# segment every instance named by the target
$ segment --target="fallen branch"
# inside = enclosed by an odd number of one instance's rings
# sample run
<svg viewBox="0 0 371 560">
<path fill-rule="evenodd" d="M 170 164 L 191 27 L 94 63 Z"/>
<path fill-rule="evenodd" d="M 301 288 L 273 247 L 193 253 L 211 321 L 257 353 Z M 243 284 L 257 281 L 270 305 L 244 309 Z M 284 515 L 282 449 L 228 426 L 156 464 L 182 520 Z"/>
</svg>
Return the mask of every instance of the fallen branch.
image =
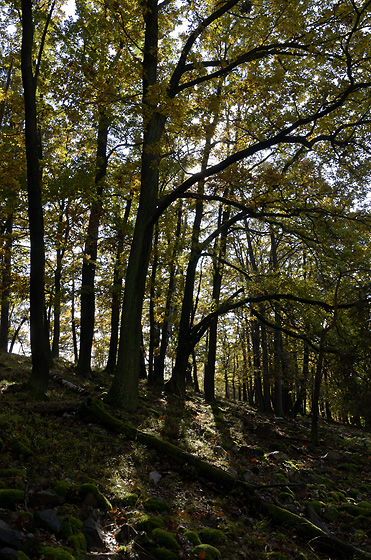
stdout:
<svg viewBox="0 0 371 560">
<path fill-rule="evenodd" d="M 200 475 L 217 484 L 231 490 L 239 489 L 250 501 L 250 505 L 268 517 L 274 522 L 288 527 L 295 530 L 298 535 L 306 541 L 311 548 L 323 553 L 330 554 L 335 558 L 354 560 L 371 560 L 371 554 L 363 551 L 328 534 L 308 520 L 281 507 L 268 502 L 260 497 L 256 492 L 256 488 L 252 485 L 237 479 L 231 474 L 202 460 L 197 456 L 184 451 L 178 447 L 155 436 L 146 433 L 125 422 L 118 419 L 108 413 L 102 401 L 93 397 L 86 400 L 81 407 L 82 412 L 91 415 L 108 429 L 152 448 L 163 454 L 165 454 L 180 465 L 188 464 L 194 467 Z"/>
</svg>

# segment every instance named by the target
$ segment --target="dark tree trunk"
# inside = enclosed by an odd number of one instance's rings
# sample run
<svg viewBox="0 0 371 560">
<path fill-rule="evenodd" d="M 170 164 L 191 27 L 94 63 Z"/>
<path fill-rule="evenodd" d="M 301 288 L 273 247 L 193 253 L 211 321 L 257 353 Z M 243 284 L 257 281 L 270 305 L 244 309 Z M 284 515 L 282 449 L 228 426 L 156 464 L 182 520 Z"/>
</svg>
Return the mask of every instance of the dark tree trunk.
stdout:
<svg viewBox="0 0 371 560">
<path fill-rule="evenodd" d="M 211 323 L 209 331 L 209 343 L 207 360 L 204 377 L 204 386 L 205 400 L 210 401 L 215 400 L 215 370 L 217 343 L 218 317 L 215 317 L 214 321 Z M 225 231 L 221 234 L 220 241 L 216 240 L 215 245 L 215 252 L 216 256 L 214 259 L 213 288 L 212 295 L 213 303 L 216 307 L 219 304 L 222 281 L 223 269 L 223 261 L 225 257 L 227 246 L 227 232 Z M 218 226 L 226 222 L 230 216 L 230 207 L 228 206 L 223 209 L 220 205 L 219 212 L 219 221 Z M 229 188 L 227 188 L 223 196 L 227 197 L 229 193 Z"/>
<path fill-rule="evenodd" d="M 154 371 L 153 382 L 159 385 L 163 385 L 164 381 L 164 376 L 165 360 L 170 330 L 170 317 L 172 306 L 172 302 L 174 294 L 175 286 L 176 260 L 179 249 L 179 243 L 181 231 L 182 217 L 182 204 L 180 200 L 177 216 L 177 222 L 175 236 L 175 240 L 170 267 L 169 280 L 165 308 L 165 314 L 161 332 L 161 341 L 159 354 L 154 357 Z"/>
<path fill-rule="evenodd" d="M 133 199 L 129 198 L 126 205 L 124 217 L 122 222 L 119 226 L 117 234 L 117 247 L 116 258 L 113 281 L 111 307 L 111 323 L 109 351 L 107 360 L 106 371 L 111 373 L 114 371 L 116 364 L 117 350 L 119 335 L 119 323 L 121 303 L 122 287 L 124 274 L 123 269 L 122 256 L 124 245 L 124 230 L 127 224 Z"/>
<path fill-rule="evenodd" d="M 1 295 L 1 306 L 0 329 L 0 352 L 7 352 L 8 347 L 9 327 L 9 301 L 11 281 L 11 259 L 12 239 L 13 215 L 11 214 L 6 221 L 4 227 L 4 235 L 5 237 L 4 242 L 2 264 Z"/>
<path fill-rule="evenodd" d="M 158 199 L 158 177 L 159 152 L 158 143 L 161 138 L 165 121 L 165 117 L 157 112 L 152 100 L 151 87 L 157 83 L 158 27 L 158 11 L 157 0 L 146 0 L 144 8 L 145 30 L 145 39 L 143 65 L 143 112 L 144 128 L 141 173 L 141 192 L 126 276 L 124 297 L 121 320 L 120 339 L 118 354 L 118 360 L 112 385 L 107 396 L 107 401 L 130 411 L 136 410 L 138 401 L 138 391 L 140 364 L 141 326 L 141 319 L 146 279 L 150 256 L 153 231 L 153 221 Z"/>
<path fill-rule="evenodd" d="M 160 326 L 158 321 L 155 316 L 155 302 L 156 292 L 155 287 L 158 264 L 158 224 L 156 224 L 155 229 L 153 247 L 152 256 L 153 254 L 152 263 L 152 268 L 150 282 L 149 314 L 150 329 L 149 346 L 148 369 L 148 380 L 149 384 L 153 384 L 154 378 L 154 356 L 160 345 Z"/>
<path fill-rule="evenodd" d="M 41 171 L 39 162 L 40 152 L 39 138 L 37 127 L 36 100 L 36 80 L 33 74 L 32 65 L 33 30 L 32 0 L 22 0 L 22 33 L 21 66 L 24 94 L 25 116 L 25 133 L 27 172 L 28 211 L 31 249 L 30 270 L 30 335 L 32 359 L 32 372 L 28 384 L 31 389 L 37 392 L 45 392 L 48 386 L 50 350 L 48 340 L 48 331 L 45 318 L 44 272 L 45 268 L 44 231 L 41 182 Z"/>
<path fill-rule="evenodd" d="M 84 250 L 82 271 L 81 292 L 80 329 L 80 349 L 77 367 L 80 372 L 84 375 L 89 375 L 91 371 L 91 358 L 94 333 L 95 315 L 95 276 L 97 260 L 98 236 L 99 227 L 103 209 L 102 205 L 103 185 L 103 180 L 106 174 L 107 168 L 107 143 L 109 123 L 109 119 L 103 110 L 99 116 L 97 143 L 97 149 L 95 183 L 96 188 L 95 199 L 91 207 L 86 241 Z"/>
<path fill-rule="evenodd" d="M 71 309 L 71 313 L 72 335 L 73 345 L 74 359 L 76 365 L 78 361 L 78 355 L 77 334 L 76 324 L 75 311 L 75 283 L 73 279 L 72 281 L 72 288 Z"/>
<path fill-rule="evenodd" d="M 253 321 L 251 330 L 251 334 L 253 353 L 254 380 L 255 403 L 259 410 L 264 411 L 264 401 L 262 389 L 261 369 L 260 346 L 259 324 L 257 321 Z"/>
</svg>

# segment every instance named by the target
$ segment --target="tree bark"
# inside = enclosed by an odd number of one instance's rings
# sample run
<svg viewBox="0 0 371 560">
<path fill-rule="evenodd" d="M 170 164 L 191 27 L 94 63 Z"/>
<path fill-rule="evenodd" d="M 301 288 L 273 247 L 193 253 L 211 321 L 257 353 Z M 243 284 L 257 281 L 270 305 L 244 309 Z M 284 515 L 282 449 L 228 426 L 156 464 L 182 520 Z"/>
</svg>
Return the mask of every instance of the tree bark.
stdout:
<svg viewBox="0 0 371 560">
<path fill-rule="evenodd" d="M 95 199 L 91 207 L 86 241 L 84 250 L 82 271 L 81 292 L 80 327 L 80 348 L 77 369 L 84 375 L 89 376 L 91 369 L 91 361 L 92 347 L 94 335 L 95 311 L 95 276 L 97 260 L 98 240 L 99 225 L 103 210 L 102 202 L 103 188 L 103 180 L 106 174 L 107 168 L 107 144 L 109 123 L 109 119 L 103 109 L 99 115 L 97 142 L 96 169 L 95 180 L 96 192 L 94 193 Z"/>
<path fill-rule="evenodd" d="M 166 118 L 158 112 L 151 93 L 151 87 L 157 83 L 158 29 L 158 9 L 157 0 L 146 0 L 144 8 L 145 32 L 145 39 L 143 65 L 143 115 L 144 127 L 141 172 L 141 189 L 138 209 L 127 270 L 121 320 L 120 337 L 117 366 L 112 384 L 107 396 L 107 401 L 129 411 L 136 411 L 138 400 L 138 389 L 140 365 L 141 325 L 141 319 L 146 279 L 151 250 L 153 230 L 153 221 L 158 199 L 159 155 L 158 143 L 162 135 Z"/>
<path fill-rule="evenodd" d="M 49 377 L 49 365 L 50 353 L 45 315 L 44 275 L 45 265 L 44 232 L 41 180 L 41 171 L 39 162 L 40 148 L 38 137 L 36 105 L 36 80 L 33 74 L 32 65 L 33 30 L 32 0 L 22 0 L 22 33 L 21 64 L 22 78 L 24 93 L 25 119 L 25 133 L 27 172 L 28 211 L 31 249 L 30 270 L 30 336 L 32 359 L 32 371 L 28 384 L 31 390 L 43 393 L 47 389 Z"/>
<path fill-rule="evenodd" d="M 9 301 L 11 282 L 11 259 L 12 239 L 13 217 L 12 213 L 7 219 L 4 226 L 4 237 L 5 235 L 2 263 L 1 294 L 1 305 L 0 328 L 0 352 L 7 352 L 8 347 L 9 327 Z"/>
</svg>

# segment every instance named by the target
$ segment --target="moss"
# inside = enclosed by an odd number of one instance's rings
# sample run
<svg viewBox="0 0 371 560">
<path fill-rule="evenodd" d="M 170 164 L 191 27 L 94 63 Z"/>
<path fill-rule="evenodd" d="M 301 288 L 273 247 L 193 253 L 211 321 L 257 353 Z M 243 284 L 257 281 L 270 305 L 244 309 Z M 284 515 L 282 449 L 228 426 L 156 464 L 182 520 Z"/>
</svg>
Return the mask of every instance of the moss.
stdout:
<svg viewBox="0 0 371 560">
<path fill-rule="evenodd" d="M 366 517 L 370 517 L 371 515 L 371 508 L 367 507 L 362 507 L 358 504 L 359 505 L 347 503 L 342 505 L 338 508 L 355 517 L 357 517 L 361 515 Z"/>
<path fill-rule="evenodd" d="M 54 491 L 61 496 L 65 497 L 65 498 L 71 495 L 74 485 L 70 482 L 66 480 L 63 480 L 65 479 L 57 481 L 54 485 Z"/>
<path fill-rule="evenodd" d="M 22 551 L 20 549 L 17 554 L 17 560 L 30 560 L 29 556 Z"/>
<path fill-rule="evenodd" d="M 22 502 L 24 501 L 25 495 L 24 491 L 15 489 L 0 489 L 0 507 L 4 507 L 6 508 Z"/>
<path fill-rule="evenodd" d="M 13 450 L 17 456 L 24 457 L 29 457 L 33 455 L 33 453 L 29 447 L 20 441 L 16 439 L 13 439 L 12 443 L 11 443 Z"/>
<path fill-rule="evenodd" d="M 83 533 L 79 532 L 79 533 L 74 534 L 69 537 L 68 540 L 69 545 L 75 550 L 79 550 L 86 551 L 87 549 L 87 543 L 85 535 Z"/>
<path fill-rule="evenodd" d="M 183 535 L 185 539 L 189 540 L 194 546 L 201 544 L 201 541 L 199 536 L 197 532 L 195 531 L 190 530 L 186 530 Z"/>
<path fill-rule="evenodd" d="M 332 491 L 328 493 L 328 499 L 336 503 L 345 501 L 346 498 L 345 494 L 340 491 Z"/>
<path fill-rule="evenodd" d="M 366 501 L 362 501 L 358 503 L 358 506 L 363 507 L 361 508 L 371 509 L 371 502 Z"/>
<path fill-rule="evenodd" d="M 284 554 L 278 551 L 273 551 L 266 554 L 269 559 L 280 560 L 287 560 L 287 556 Z"/>
<path fill-rule="evenodd" d="M 295 497 L 289 492 L 282 492 L 279 494 L 279 498 L 281 502 L 286 503 L 293 503 L 295 499 Z"/>
<path fill-rule="evenodd" d="M 287 477 L 284 473 L 280 472 L 278 472 L 274 474 L 275 478 L 279 481 L 283 483 L 287 483 L 289 482 Z"/>
<path fill-rule="evenodd" d="M 357 529 L 361 529 L 365 530 L 369 529 L 371 525 L 371 521 L 370 518 L 362 515 L 358 516 L 357 516 L 351 524 L 351 526 Z"/>
<path fill-rule="evenodd" d="M 23 470 L 14 468 L 8 468 L 6 469 L 1 469 L 0 472 L 0 478 L 23 478 L 25 477 L 25 473 Z"/>
<path fill-rule="evenodd" d="M 131 507 L 136 506 L 139 500 L 139 495 L 136 493 L 127 493 L 119 498 L 119 501 L 122 506 L 129 506 Z"/>
<path fill-rule="evenodd" d="M 154 529 L 163 527 L 163 521 L 160 517 L 156 516 L 151 516 L 144 514 L 139 519 L 137 523 L 137 528 L 143 530 L 144 530 L 149 533 L 151 533 Z"/>
<path fill-rule="evenodd" d="M 150 497 L 146 500 L 145 501 L 143 505 L 144 505 L 145 510 L 150 511 L 156 511 L 161 512 L 166 511 L 170 511 L 170 505 L 166 502 L 155 497 Z"/>
<path fill-rule="evenodd" d="M 334 507 L 329 507 L 327 508 L 326 508 L 322 515 L 323 515 L 324 519 L 331 522 L 334 521 L 338 520 L 341 516 L 341 513 Z"/>
<path fill-rule="evenodd" d="M 195 547 L 192 551 L 192 556 L 195 556 L 199 558 L 203 558 L 203 560 L 218 560 L 221 558 L 221 554 L 219 550 L 211 545 L 209 544 L 200 544 Z"/>
<path fill-rule="evenodd" d="M 224 544 L 227 540 L 225 535 L 224 532 L 218 529 L 208 528 L 203 528 L 199 533 L 200 538 L 202 543 L 211 544 Z"/>
<path fill-rule="evenodd" d="M 40 554 L 44 556 L 49 559 L 56 560 L 76 560 L 72 554 L 72 549 L 65 547 L 60 547 L 44 546 L 40 548 Z"/>
<path fill-rule="evenodd" d="M 67 516 L 63 517 L 61 521 L 62 525 L 61 534 L 64 538 L 68 538 L 70 537 L 75 533 L 81 530 L 83 526 L 83 524 L 81 520 L 71 515 L 65 515 Z"/>
<path fill-rule="evenodd" d="M 178 560 L 178 555 L 170 550 L 162 548 L 158 548 L 153 550 L 152 549 L 151 553 L 156 559 L 161 560 Z"/>
<path fill-rule="evenodd" d="M 359 469 L 358 466 L 352 463 L 342 463 L 338 465 L 338 469 L 346 472 L 353 473 L 358 472 Z"/>
<path fill-rule="evenodd" d="M 323 502 L 316 500 L 305 501 L 305 505 L 310 505 L 319 516 L 320 516 L 323 505 L 324 505 Z"/>
<path fill-rule="evenodd" d="M 152 532 L 152 536 L 157 543 L 162 546 L 172 549 L 176 550 L 180 548 L 179 544 L 174 534 L 168 531 L 166 531 L 160 528 L 155 528 Z"/>
<path fill-rule="evenodd" d="M 96 500 L 99 507 L 104 510 L 108 511 L 112 509 L 112 506 L 108 499 L 101 493 L 95 484 L 88 482 L 76 487 L 78 495 L 84 498 L 91 492 Z"/>
</svg>

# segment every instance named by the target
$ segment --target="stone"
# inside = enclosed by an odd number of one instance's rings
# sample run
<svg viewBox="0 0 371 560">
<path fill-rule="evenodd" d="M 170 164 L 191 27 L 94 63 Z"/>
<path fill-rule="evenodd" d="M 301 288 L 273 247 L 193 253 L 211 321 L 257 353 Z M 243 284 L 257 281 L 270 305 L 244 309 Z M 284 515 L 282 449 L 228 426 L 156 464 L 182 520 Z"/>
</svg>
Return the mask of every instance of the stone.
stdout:
<svg viewBox="0 0 371 560">
<path fill-rule="evenodd" d="M 54 509 L 48 509 L 38 512 L 38 517 L 42 522 L 50 531 L 56 535 L 61 531 L 62 525 L 61 521 Z"/>
<path fill-rule="evenodd" d="M 18 550 L 9 547 L 5 547 L 0 549 L 0 560 L 16 560 L 18 555 Z"/>
<path fill-rule="evenodd" d="M 34 493 L 30 497 L 30 502 L 32 506 L 38 506 L 47 507 L 51 508 L 64 503 L 64 498 L 60 495 L 53 491 L 46 490 L 42 490 Z"/>
<path fill-rule="evenodd" d="M 149 477 L 156 485 L 161 480 L 162 476 L 161 474 L 156 471 L 152 471 L 149 473 Z"/>
<path fill-rule="evenodd" d="M 0 520 L 0 541 L 3 545 L 13 547 L 17 549 L 21 547 L 22 539 L 23 535 L 21 531 L 15 530 L 10 527 L 5 521 Z"/>
<path fill-rule="evenodd" d="M 93 518 L 89 518 L 85 520 L 83 527 L 83 532 L 85 536 L 87 541 L 87 545 L 90 550 L 101 550 L 105 548 L 105 544 L 103 538 L 103 532 L 101 527 L 97 521 Z"/>
<path fill-rule="evenodd" d="M 118 543 L 123 544 L 129 543 L 131 541 L 136 537 L 138 533 L 137 532 L 134 527 L 128 524 L 123 524 L 115 533 L 115 538 Z"/>
</svg>

